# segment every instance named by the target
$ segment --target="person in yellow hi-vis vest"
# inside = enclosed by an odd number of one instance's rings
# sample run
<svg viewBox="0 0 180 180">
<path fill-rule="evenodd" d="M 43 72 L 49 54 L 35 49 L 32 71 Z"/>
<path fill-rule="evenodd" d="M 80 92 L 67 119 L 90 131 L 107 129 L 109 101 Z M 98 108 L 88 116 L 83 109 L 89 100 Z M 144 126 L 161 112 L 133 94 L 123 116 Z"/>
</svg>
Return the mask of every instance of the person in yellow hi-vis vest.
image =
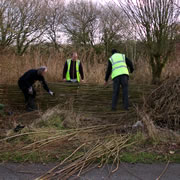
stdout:
<svg viewBox="0 0 180 180">
<path fill-rule="evenodd" d="M 84 77 L 82 64 L 79 59 L 78 61 L 78 56 L 77 52 L 73 52 L 72 57 L 71 59 L 67 59 L 67 61 L 65 63 L 63 71 L 63 80 L 67 82 L 73 82 L 80 83 L 80 82 L 82 78 L 82 81 L 84 81 Z"/>
<path fill-rule="evenodd" d="M 129 73 L 129 69 L 131 74 L 134 70 L 132 62 L 123 54 L 119 53 L 118 52 L 116 49 L 112 49 L 112 55 L 109 59 L 108 63 L 108 67 L 106 73 L 105 79 L 105 83 L 104 85 L 106 86 L 110 75 L 110 73 L 113 81 L 113 86 L 112 105 L 112 110 L 115 111 L 116 109 L 117 104 L 119 95 L 120 85 L 122 86 L 123 98 L 122 97 L 123 103 L 123 108 L 126 110 L 128 110 L 129 105 L 128 100 L 128 87 Z"/>
</svg>

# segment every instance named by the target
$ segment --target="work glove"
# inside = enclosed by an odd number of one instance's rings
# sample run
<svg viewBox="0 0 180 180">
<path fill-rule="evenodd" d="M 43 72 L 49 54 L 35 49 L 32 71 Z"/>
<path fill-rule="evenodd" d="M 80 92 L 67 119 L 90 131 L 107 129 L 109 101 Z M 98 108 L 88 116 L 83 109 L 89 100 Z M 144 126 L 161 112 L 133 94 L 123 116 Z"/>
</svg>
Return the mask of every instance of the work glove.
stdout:
<svg viewBox="0 0 180 180">
<path fill-rule="evenodd" d="M 28 90 L 28 93 L 32 95 L 33 94 L 33 90 L 31 86 Z"/>
<path fill-rule="evenodd" d="M 106 80 L 104 83 L 104 87 L 107 87 L 108 83 Z"/>
<path fill-rule="evenodd" d="M 56 95 L 55 94 L 54 92 L 50 91 L 49 90 L 49 94 L 52 96 Z"/>
</svg>

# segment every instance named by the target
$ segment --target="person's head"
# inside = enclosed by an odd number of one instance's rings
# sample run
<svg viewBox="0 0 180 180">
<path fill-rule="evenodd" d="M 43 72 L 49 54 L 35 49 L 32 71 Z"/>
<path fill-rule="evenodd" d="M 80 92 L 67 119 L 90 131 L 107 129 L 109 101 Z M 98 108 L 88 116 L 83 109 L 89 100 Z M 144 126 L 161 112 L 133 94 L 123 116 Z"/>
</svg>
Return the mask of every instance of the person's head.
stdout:
<svg viewBox="0 0 180 180">
<path fill-rule="evenodd" d="M 73 52 L 72 55 L 72 60 L 76 61 L 78 59 L 78 55 L 77 52 Z"/>
<path fill-rule="evenodd" d="M 45 66 L 41 66 L 41 67 L 36 70 L 38 70 L 38 74 L 43 76 L 47 71 L 47 67 Z"/>
<path fill-rule="evenodd" d="M 112 55 L 118 52 L 117 49 L 112 49 L 111 54 L 112 52 Z"/>
</svg>

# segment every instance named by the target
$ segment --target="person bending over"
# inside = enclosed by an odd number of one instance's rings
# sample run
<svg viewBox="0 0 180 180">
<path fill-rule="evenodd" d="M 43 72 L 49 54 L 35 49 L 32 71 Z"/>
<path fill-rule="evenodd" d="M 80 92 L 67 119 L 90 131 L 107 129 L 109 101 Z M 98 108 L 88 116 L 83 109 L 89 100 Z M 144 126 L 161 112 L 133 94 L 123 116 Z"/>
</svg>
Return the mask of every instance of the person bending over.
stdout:
<svg viewBox="0 0 180 180">
<path fill-rule="evenodd" d="M 19 87 L 23 93 L 24 95 L 26 106 L 26 110 L 29 111 L 37 110 L 37 108 L 35 102 L 36 92 L 33 86 L 33 85 L 37 80 L 40 81 L 43 86 L 43 87 L 52 97 L 54 94 L 48 87 L 46 82 L 44 78 L 44 75 L 47 71 L 47 67 L 45 66 L 41 66 L 40 68 L 36 69 L 31 69 L 26 72 L 19 78 L 18 83 Z"/>
</svg>

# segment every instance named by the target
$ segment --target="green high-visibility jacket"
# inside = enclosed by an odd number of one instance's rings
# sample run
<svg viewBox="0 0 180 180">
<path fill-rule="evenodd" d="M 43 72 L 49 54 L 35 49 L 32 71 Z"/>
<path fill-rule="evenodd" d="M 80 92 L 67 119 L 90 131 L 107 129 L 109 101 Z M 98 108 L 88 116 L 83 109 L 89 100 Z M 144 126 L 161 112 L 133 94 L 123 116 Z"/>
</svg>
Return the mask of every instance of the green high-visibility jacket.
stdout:
<svg viewBox="0 0 180 180">
<path fill-rule="evenodd" d="M 70 75 L 71 59 L 68 59 L 67 62 L 67 67 L 68 65 L 66 76 L 66 80 L 69 81 L 71 80 Z M 79 72 L 80 60 L 76 60 L 76 69 L 77 77 L 77 81 L 80 82 L 80 73 Z"/>
<path fill-rule="evenodd" d="M 125 74 L 129 75 L 129 73 L 126 63 L 125 59 L 125 55 L 124 54 L 116 53 L 112 55 L 109 59 L 112 65 L 112 73 L 111 75 L 112 79 L 113 79 L 118 76 L 121 75 Z"/>
</svg>

